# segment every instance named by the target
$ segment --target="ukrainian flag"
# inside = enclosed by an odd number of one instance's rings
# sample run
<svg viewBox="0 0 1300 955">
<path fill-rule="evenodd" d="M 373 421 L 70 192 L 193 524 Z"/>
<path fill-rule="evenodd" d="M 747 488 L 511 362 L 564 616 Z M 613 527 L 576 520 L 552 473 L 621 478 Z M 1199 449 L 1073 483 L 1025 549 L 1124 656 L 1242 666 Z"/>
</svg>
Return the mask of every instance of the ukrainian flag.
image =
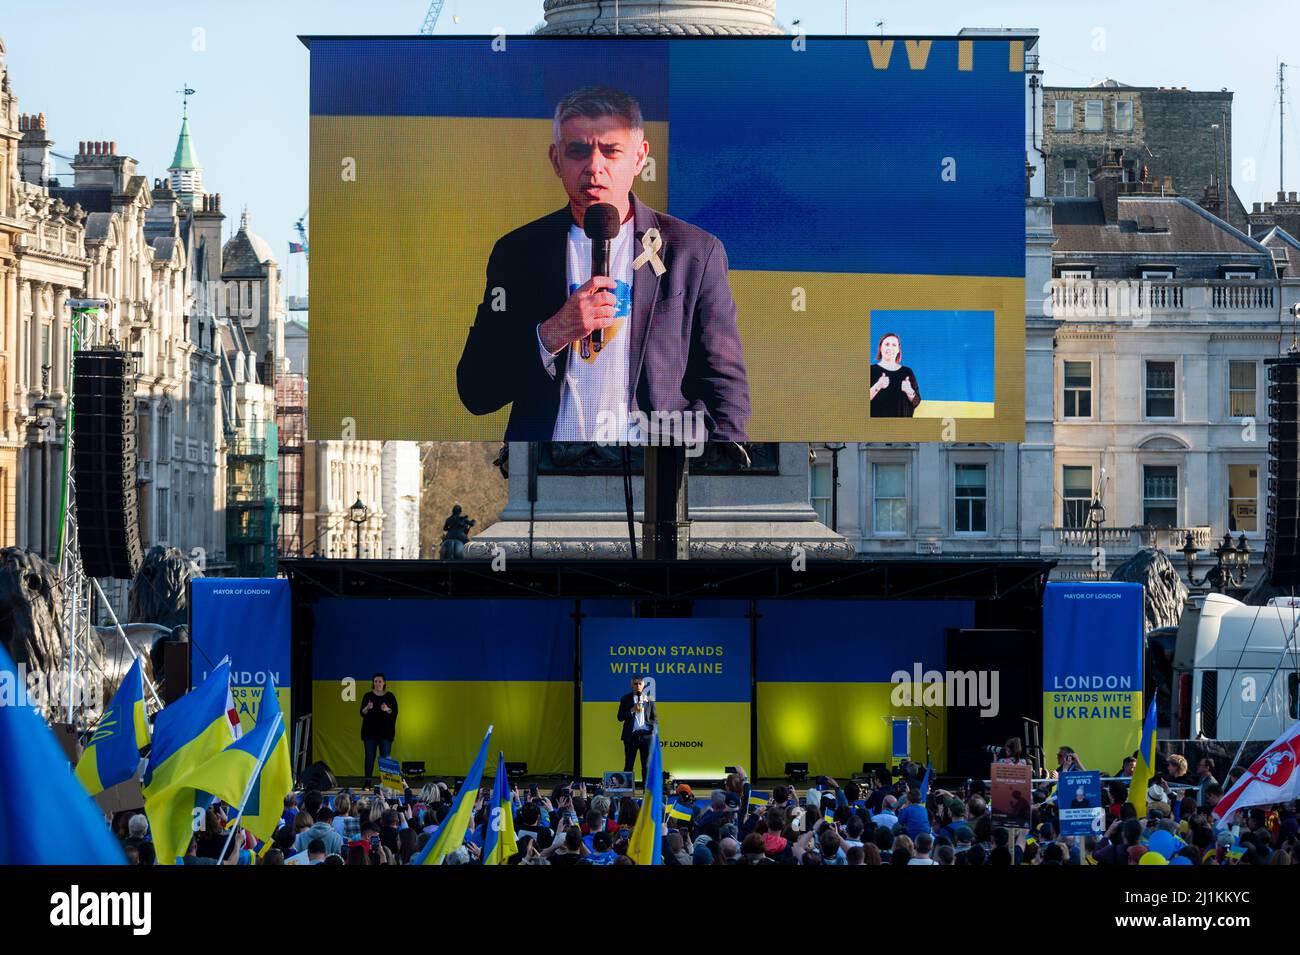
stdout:
<svg viewBox="0 0 1300 955">
<path fill-rule="evenodd" d="M 650 746 L 650 757 L 645 775 L 646 791 L 635 825 L 629 839 L 627 855 L 638 865 L 662 865 L 661 846 L 664 813 L 662 760 L 657 725 Z"/>
<path fill-rule="evenodd" d="M 142 658 L 137 657 L 104 713 L 76 767 L 76 775 L 92 796 L 134 777 L 139 767 L 141 750 L 149 744 L 149 730 L 145 712 Z"/>
<path fill-rule="evenodd" d="M 1145 816 L 1147 809 L 1147 790 L 1154 773 L 1156 738 L 1156 714 L 1154 693 L 1143 728 L 1137 763 L 1129 787 L 1128 802 L 1134 806 L 1139 818 Z"/>
<path fill-rule="evenodd" d="M 292 790 L 291 764 L 281 711 L 272 685 L 267 686 L 256 728 L 206 761 L 189 769 L 173 784 L 153 794 L 147 801 L 146 809 L 153 831 L 159 864 L 172 864 L 185 853 L 200 815 L 216 797 L 239 811 L 239 824 L 268 846 L 283 810 L 283 797 Z"/>
<path fill-rule="evenodd" d="M 760 807 L 768 806 L 771 801 L 771 791 L 757 791 L 751 790 L 749 797 L 749 803 L 751 806 Z"/>
<path fill-rule="evenodd" d="M 142 788 L 146 799 L 176 782 L 183 773 L 216 755 L 238 737 L 238 719 L 233 707 L 229 686 L 230 666 L 228 661 L 222 661 L 201 685 L 163 709 L 155 719 L 151 753 L 144 775 Z"/>
<path fill-rule="evenodd" d="M 477 756 L 470 768 L 454 800 L 451 811 L 440 827 L 436 830 L 422 851 L 412 859 L 412 865 L 441 865 L 446 857 L 463 844 L 472 820 L 475 799 L 482 777 L 493 727 L 489 725 Z"/>
<path fill-rule="evenodd" d="M 71 777 L 67 759 L 38 711 L 29 706 L 0 705 L 0 780 L 4 780 L 4 798 L 0 802 L 0 865 L 121 865 L 126 861 L 102 814 L 83 789 Z M 17 672 L 12 661 L 0 643 L 0 683 L 16 678 Z"/>
<path fill-rule="evenodd" d="M 212 794 L 233 807 L 242 807 L 238 820 L 241 826 L 267 845 L 282 816 L 285 796 L 293 789 L 291 760 L 283 716 L 274 685 L 267 683 L 255 728 L 206 763 L 186 775 L 184 782 L 201 791 Z"/>
<path fill-rule="evenodd" d="M 513 805 L 503 752 L 499 754 L 497 772 L 491 799 L 488 824 L 481 862 L 485 865 L 504 865 L 516 852 L 516 837 L 513 822 Z"/>
<path fill-rule="evenodd" d="M 679 820 L 685 821 L 689 821 L 693 819 L 693 813 L 692 808 L 683 806 L 675 802 L 668 805 L 667 810 L 668 817 Z"/>
</svg>

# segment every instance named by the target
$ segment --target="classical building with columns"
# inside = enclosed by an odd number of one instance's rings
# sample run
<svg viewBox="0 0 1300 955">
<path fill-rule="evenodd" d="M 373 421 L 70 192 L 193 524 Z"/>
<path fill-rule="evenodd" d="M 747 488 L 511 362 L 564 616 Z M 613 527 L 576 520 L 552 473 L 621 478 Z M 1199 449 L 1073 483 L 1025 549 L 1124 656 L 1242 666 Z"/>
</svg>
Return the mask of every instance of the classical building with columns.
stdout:
<svg viewBox="0 0 1300 955">
<path fill-rule="evenodd" d="M 4 40 L 0 38 L 0 547 L 13 545 L 16 541 L 16 513 L 18 458 L 23 441 L 19 430 L 15 402 L 14 363 L 17 357 L 17 320 L 16 245 L 25 228 L 18 218 L 18 144 L 21 134 L 18 128 L 18 102 L 12 92 L 6 65 Z"/>
<path fill-rule="evenodd" d="M 16 426 L 23 441 L 15 532 L 17 544 L 52 553 L 60 498 L 58 482 L 71 385 L 66 376 L 71 337 L 70 297 L 103 298 L 107 337 L 140 354 L 135 363 L 137 470 L 142 545 L 174 545 L 218 573 L 225 564 L 224 462 L 215 325 L 204 294 L 193 291 L 208 282 L 211 247 L 220 248 L 220 204 L 193 189 L 193 173 L 172 168 L 168 179 L 146 180 L 134 159 L 119 153 L 113 141 L 81 142 L 72 161 L 73 183 L 67 186 L 55 173 L 51 139 L 43 115 L 20 117 L 19 192 L 27 227 L 17 252 L 13 382 Z M 40 427 L 37 404 L 52 408 L 52 426 Z M 51 494 L 42 496 L 42 480 L 51 482 Z M 42 513 L 42 501 L 50 501 L 50 513 Z"/>
<path fill-rule="evenodd" d="M 16 275 L 17 325 L 14 382 L 19 411 L 17 422 L 23 442 L 20 461 L 16 542 L 44 555 L 53 555 L 57 546 L 59 468 L 65 437 L 66 408 L 72 385 L 68 378 L 68 357 L 71 349 L 68 298 L 84 296 L 90 264 L 85 252 L 85 211 L 51 196 L 47 186 L 24 182 L 19 187 L 22 215 L 31 228 L 19 242 Z M 24 152 L 30 140 L 44 138 L 43 116 L 22 116 Z M 53 425 L 45 424 L 37 404 L 43 398 L 53 410 Z M 42 482 L 51 486 L 49 497 L 42 497 Z M 50 506 L 47 514 L 42 511 L 42 500 Z"/>
</svg>

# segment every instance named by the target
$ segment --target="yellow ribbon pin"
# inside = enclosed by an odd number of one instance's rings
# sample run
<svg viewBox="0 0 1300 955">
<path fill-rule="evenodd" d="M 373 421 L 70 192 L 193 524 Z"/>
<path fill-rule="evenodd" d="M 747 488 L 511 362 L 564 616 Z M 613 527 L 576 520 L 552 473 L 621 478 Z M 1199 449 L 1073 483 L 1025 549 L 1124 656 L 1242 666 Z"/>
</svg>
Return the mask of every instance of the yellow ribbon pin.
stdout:
<svg viewBox="0 0 1300 955">
<path fill-rule="evenodd" d="M 666 267 L 657 254 L 663 245 L 662 238 L 657 228 L 651 228 L 645 232 L 641 239 L 642 251 L 633 261 L 633 268 L 636 269 L 649 262 L 656 275 L 661 277 L 666 271 Z"/>
</svg>

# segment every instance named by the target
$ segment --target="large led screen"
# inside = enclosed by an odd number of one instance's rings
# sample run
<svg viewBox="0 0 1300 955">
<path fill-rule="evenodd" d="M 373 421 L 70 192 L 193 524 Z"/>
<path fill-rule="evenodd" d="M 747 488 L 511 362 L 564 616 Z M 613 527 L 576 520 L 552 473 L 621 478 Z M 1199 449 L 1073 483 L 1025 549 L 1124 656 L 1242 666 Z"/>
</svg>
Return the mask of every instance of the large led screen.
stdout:
<svg viewBox="0 0 1300 955">
<path fill-rule="evenodd" d="M 1024 424 L 1025 73 L 1022 41 L 1000 38 L 311 38 L 310 430 L 313 436 L 377 439 L 639 442 L 881 440 L 885 441 L 1020 440 Z"/>
</svg>

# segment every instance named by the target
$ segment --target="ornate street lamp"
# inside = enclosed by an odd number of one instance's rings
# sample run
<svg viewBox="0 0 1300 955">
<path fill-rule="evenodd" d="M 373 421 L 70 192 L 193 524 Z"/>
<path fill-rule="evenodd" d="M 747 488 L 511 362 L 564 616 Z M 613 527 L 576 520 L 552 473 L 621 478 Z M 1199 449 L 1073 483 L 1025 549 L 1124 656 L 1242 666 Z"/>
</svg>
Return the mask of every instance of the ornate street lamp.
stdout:
<svg viewBox="0 0 1300 955">
<path fill-rule="evenodd" d="M 1094 536 L 1094 562 L 1098 561 L 1102 553 L 1101 544 L 1101 529 L 1106 517 L 1106 509 L 1096 494 L 1088 510 L 1088 519 L 1093 528 Z M 1102 565 L 1097 565 L 1095 572 L 1098 580 L 1103 579 Z"/>
<path fill-rule="evenodd" d="M 1207 571 L 1199 581 L 1195 578 L 1194 569 L 1199 551 L 1189 532 L 1181 549 L 1187 565 L 1187 580 L 1193 586 L 1207 586 L 1221 593 L 1230 588 L 1239 588 L 1244 585 L 1249 569 L 1249 562 L 1252 551 L 1243 532 L 1234 548 L 1231 534 L 1226 532 L 1215 552 L 1216 564 Z"/>
<path fill-rule="evenodd" d="M 361 558 L 361 540 L 362 528 L 371 515 L 369 509 L 358 496 L 357 500 L 349 509 L 349 520 L 354 524 L 356 532 L 356 557 Z"/>
</svg>

